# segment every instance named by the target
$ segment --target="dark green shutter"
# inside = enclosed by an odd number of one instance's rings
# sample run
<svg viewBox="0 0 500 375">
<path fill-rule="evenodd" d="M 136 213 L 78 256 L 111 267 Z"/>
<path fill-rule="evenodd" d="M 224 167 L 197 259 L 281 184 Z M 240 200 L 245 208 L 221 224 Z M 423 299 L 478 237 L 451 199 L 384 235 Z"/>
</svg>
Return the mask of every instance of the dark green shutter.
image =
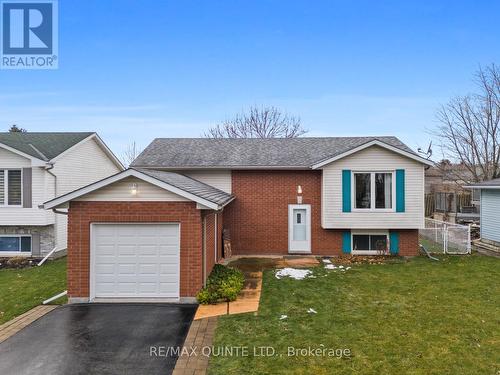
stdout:
<svg viewBox="0 0 500 375">
<path fill-rule="evenodd" d="M 394 231 L 391 231 L 389 235 L 390 241 L 390 253 L 393 255 L 397 255 L 399 252 L 399 233 Z"/>
<path fill-rule="evenodd" d="M 344 231 L 342 234 L 342 252 L 345 254 L 350 254 L 351 252 L 351 235 L 350 231 Z"/>
<path fill-rule="evenodd" d="M 351 212 L 351 171 L 349 170 L 342 170 L 342 211 L 345 212 Z"/>
<path fill-rule="evenodd" d="M 405 170 L 401 169 L 397 169 L 399 170 L 396 170 L 396 212 L 405 212 Z"/>
</svg>

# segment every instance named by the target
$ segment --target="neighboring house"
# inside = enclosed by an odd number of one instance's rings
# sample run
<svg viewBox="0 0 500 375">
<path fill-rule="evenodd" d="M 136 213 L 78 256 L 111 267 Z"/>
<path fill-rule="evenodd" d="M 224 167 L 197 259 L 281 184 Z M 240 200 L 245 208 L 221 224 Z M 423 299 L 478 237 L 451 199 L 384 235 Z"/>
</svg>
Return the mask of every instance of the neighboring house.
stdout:
<svg viewBox="0 0 500 375">
<path fill-rule="evenodd" d="M 463 185 L 472 180 L 473 176 L 464 165 L 441 161 L 436 166 L 426 169 L 425 173 L 426 215 L 441 221 L 446 221 L 454 223 L 462 223 L 479 222 L 480 214 L 479 190 L 470 190 L 464 189 Z"/>
<path fill-rule="evenodd" d="M 480 191 L 481 210 L 480 215 L 480 235 L 481 241 L 500 248 L 500 178 L 479 183 L 463 186 L 466 188 L 472 189 Z"/>
<path fill-rule="evenodd" d="M 276 255 L 297 254 L 328 255 L 389 253 L 409 256 L 418 255 L 418 229 L 424 227 L 424 168 L 431 163 L 414 152 L 394 137 L 357 137 L 347 138 L 241 139 L 156 139 L 137 158 L 130 169 L 45 203 L 45 209 L 69 207 L 68 293 L 71 301 L 98 301 L 128 298 L 192 299 L 203 285 L 214 264 L 226 256 L 227 247 L 222 245 L 230 239 L 232 255 Z"/>
<path fill-rule="evenodd" d="M 20 133 L 0 133 L 0 256 L 43 256 L 56 249 L 55 253 L 67 249 L 67 216 L 57 215 L 53 212 L 40 209 L 39 205 L 48 200 L 123 170 L 122 165 L 96 133 Z"/>
</svg>

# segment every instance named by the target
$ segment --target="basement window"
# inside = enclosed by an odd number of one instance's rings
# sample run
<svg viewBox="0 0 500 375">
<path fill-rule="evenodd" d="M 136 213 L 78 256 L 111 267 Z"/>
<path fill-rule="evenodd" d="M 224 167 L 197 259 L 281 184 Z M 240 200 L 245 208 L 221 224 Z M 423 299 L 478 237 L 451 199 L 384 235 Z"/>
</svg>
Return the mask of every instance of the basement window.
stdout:
<svg viewBox="0 0 500 375">
<path fill-rule="evenodd" d="M 0 237 L 0 253 L 5 252 L 19 252 L 23 253 L 27 252 L 31 252 L 32 243 L 31 242 L 31 236 L 17 235 L 4 235 Z"/>
</svg>

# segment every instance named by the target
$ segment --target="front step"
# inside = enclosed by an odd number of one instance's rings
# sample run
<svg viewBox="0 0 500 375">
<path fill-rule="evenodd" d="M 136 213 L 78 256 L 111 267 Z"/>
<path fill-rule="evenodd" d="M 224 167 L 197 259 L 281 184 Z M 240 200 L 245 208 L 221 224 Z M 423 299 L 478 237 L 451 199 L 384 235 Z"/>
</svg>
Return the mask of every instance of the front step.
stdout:
<svg viewBox="0 0 500 375">
<path fill-rule="evenodd" d="M 492 253 L 487 255 L 493 255 L 500 256 L 500 247 L 492 245 L 493 244 L 486 243 L 480 240 L 474 240 L 472 242 L 474 246 L 475 250 L 479 251 L 477 252 L 483 252 L 490 253 Z"/>
</svg>

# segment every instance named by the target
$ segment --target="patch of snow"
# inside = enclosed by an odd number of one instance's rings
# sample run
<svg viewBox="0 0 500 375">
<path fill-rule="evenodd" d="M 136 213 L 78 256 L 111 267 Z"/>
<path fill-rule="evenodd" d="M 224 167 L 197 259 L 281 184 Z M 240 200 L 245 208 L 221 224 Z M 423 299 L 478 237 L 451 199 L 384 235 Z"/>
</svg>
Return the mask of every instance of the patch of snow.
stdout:
<svg viewBox="0 0 500 375">
<path fill-rule="evenodd" d="M 297 269 L 291 268 L 283 268 L 285 269 L 278 270 L 275 275 L 277 279 L 280 279 L 287 276 L 297 280 L 301 280 L 305 278 L 311 274 L 310 270 Z"/>
<path fill-rule="evenodd" d="M 345 267 L 343 265 L 339 265 L 339 268 L 342 269 Z"/>
<path fill-rule="evenodd" d="M 337 268 L 335 265 L 331 264 L 327 264 L 326 266 L 325 264 L 325 269 L 331 269 L 333 270 Z"/>
<path fill-rule="evenodd" d="M 317 314 L 317 311 L 313 310 L 315 309 L 309 308 L 307 311 L 308 313 L 313 314 Z"/>
<path fill-rule="evenodd" d="M 279 319 L 279 320 L 283 320 L 288 318 L 288 316 L 286 315 L 281 315 Z"/>
<path fill-rule="evenodd" d="M 322 263 L 331 264 L 331 261 L 328 259 L 323 259 L 322 261 L 324 262 Z"/>
<path fill-rule="evenodd" d="M 351 267 L 346 267 L 346 271 L 347 270 L 351 269 Z"/>
</svg>

